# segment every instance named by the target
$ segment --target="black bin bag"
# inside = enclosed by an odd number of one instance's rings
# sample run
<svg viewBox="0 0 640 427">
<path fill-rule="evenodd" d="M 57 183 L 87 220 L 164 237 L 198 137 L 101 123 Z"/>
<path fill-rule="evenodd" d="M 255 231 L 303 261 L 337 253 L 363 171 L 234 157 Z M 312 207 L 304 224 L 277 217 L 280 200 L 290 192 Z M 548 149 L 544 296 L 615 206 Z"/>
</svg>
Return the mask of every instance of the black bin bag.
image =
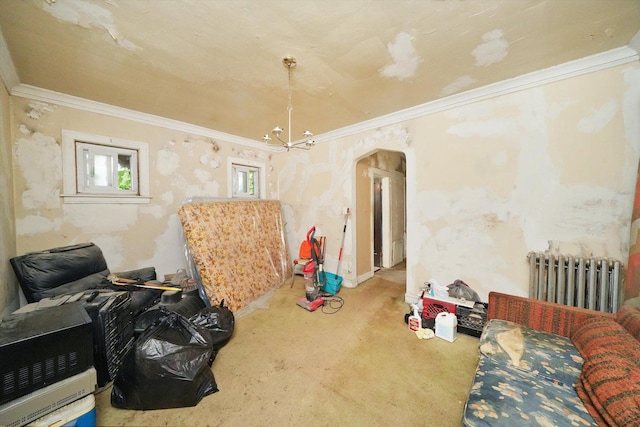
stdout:
<svg viewBox="0 0 640 427">
<path fill-rule="evenodd" d="M 164 316 L 159 319 L 158 323 L 148 327 L 138 338 L 134 346 L 127 354 L 119 371 L 114 380 L 111 395 L 111 406 L 124 409 L 148 410 L 196 406 L 203 397 L 219 391 L 209 364 L 213 349 L 211 334 L 206 329 L 195 324 L 180 314 L 166 311 Z"/>
<path fill-rule="evenodd" d="M 234 330 L 235 322 L 235 318 L 233 313 L 228 307 L 224 306 L 224 299 L 218 306 L 206 307 L 202 309 L 196 314 L 190 317 L 190 321 L 196 325 L 206 328 L 210 333 L 212 341 L 212 354 L 209 361 L 210 366 L 213 362 L 218 352 L 230 339 Z"/>
</svg>

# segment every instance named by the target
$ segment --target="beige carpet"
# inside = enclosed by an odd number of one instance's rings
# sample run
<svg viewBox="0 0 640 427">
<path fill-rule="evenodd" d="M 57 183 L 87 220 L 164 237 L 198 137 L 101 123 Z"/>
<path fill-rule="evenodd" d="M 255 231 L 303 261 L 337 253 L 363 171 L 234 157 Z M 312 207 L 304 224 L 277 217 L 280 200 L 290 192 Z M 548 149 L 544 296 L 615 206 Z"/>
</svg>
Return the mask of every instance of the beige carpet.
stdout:
<svg viewBox="0 0 640 427">
<path fill-rule="evenodd" d="M 404 302 L 405 285 L 376 276 L 354 289 L 342 288 L 339 294 L 344 300 L 344 307 L 335 314 L 311 313 L 295 305 L 296 300 L 304 294 L 303 279 L 298 277 L 292 289 L 288 283 L 277 290 L 268 309 L 260 309 L 236 320 L 236 328 L 231 340 L 220 352 L 212 367 L 220 391 L 202 399 L 196 407 L 148 411 L 121 410 L 110 406 L 110 387 L 96 396 L 97 423 L 102 426 L 118 425 L 137 426 L 327 426 L 331 425 L 358 426 L 366 425 L 381 426 L 460 426 L 463 408 L 477 362 L 477 339 L 460 333 L 454 343 L 437 338 L 419 341 L 403 321 L 409 306 Z"/>
</svg>

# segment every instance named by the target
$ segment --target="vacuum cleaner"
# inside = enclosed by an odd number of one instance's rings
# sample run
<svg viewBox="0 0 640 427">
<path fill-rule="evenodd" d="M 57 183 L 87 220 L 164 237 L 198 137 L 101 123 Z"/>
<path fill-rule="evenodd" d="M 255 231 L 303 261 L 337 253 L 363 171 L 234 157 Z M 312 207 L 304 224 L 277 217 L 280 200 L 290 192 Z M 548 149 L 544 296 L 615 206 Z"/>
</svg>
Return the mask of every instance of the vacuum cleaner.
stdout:
<svg viewBox="0 0 640 427">
<path fill-rule="evenodd" d="M 311 260 L 305 266 L 303 270 L 305 281 L 305 296 L 300 298 L 297 302 L 297 305 L 311 312 L 314 311 L 325 304 L 325 300 L 321 292 L 322 285 L 321 280 L 324 275 L 322 271 L 322 266 L 324 254 L 322 249 L 314 237 L 315 233 L 315 225 L 307 232 L 307 240 L 311 248 Z"/>
</svg>

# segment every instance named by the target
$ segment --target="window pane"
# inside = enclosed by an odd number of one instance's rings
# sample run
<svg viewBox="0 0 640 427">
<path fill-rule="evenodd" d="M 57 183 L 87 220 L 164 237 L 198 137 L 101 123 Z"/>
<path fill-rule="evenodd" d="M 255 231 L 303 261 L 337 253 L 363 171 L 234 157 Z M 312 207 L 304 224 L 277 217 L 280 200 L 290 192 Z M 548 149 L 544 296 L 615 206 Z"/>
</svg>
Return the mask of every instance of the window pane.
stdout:
<svg viewBox="0 0 640 427">
<path fill-rule="evenodd" d="M 102 186 L 107 187 L 112 186 L 112 157 L 107 155 L 95 154 L 93 161 L 93 186 Z"/>
<path fill-rule="evenodd" d="M 122 190 L 131 190 L 132 188 L 131 160 L 131 155 L 118 154 L 118 188 Z"/>
<path fill-rule="evenodd" d="M 248 172 L 248 188 L 247 193 L 251 195 L 255 195 L 255 180 L 256 176 L 255 171 L 252 170 Z"/>
<path fill-rule="evenodd" d="M 245 171 L 238 171 L 237 176 L 237 187 L 236 191 L 239 193 L 246 193 L 247 191 L 247 172 Z"/>
</svg>

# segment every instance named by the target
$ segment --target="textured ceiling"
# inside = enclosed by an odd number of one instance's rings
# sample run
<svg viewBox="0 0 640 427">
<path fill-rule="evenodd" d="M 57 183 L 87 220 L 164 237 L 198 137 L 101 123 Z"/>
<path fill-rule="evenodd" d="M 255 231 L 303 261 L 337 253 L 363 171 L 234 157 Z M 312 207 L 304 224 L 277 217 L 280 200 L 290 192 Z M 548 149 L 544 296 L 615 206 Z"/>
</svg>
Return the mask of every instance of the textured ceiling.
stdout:
<svg viewBox="0 0 640 427">
<path fill-rule="evenodd" d="M 287 128 L 287 71 L 281 63 L 283 56 L 294 56 L 299 64 L 292 72 L 294 141 L 306 128 L 320 134 L 506 79 L 628 45 L 640 28 L 640 0 L 324 0 L 173 0 L 0 0 L 0 26 L 20 83 L 172 119 L 255 140 L 277 125 Z"/>
</svg>

